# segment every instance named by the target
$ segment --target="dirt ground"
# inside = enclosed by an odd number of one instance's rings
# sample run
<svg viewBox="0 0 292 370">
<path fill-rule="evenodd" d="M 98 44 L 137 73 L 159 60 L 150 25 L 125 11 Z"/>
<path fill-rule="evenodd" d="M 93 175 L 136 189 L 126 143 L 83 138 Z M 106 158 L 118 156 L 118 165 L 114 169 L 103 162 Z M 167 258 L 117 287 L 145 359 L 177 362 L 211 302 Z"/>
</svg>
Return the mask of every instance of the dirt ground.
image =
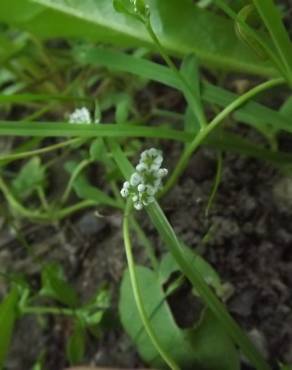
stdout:
<svg viewBox="0 0 292 370">
<path fill-rule="evenodd" d="M 292 226 L 291 222 L 292 206 L 292 181 L 265 163 L 229 154 L 225 155 L 221 185 L 208 218 L 205 217 L 205 208 L 213 181 L 216 164 L 214 152 L 202 149 L 194 157 L 180 182 L 162 202 L 162 206 L 181 239 L 190 246 L 198 249 L 219 272 L 222 279 L 233 287 L 233 293 L 227 302 L 230 312 L 249 333 L 267 358 L 275 364 L 275 359 L 292 363 Z M 23 225 L 22 231 L 36 256 L 41 259 L 59 261 L 64 267 L 69 279 L 85 299 L 91 296 L 98 286 L 108 281 L 113 297 L 113 302 L 104 331 L 99 340 L 91 341 L 87 353 L 87 362 L 92 365 L 138 367 L 141 363 L 130 341 L 123 332 L 117 318 L 117 307 L 118 287 L 125 264 L 121 231 L 121 214 L 104 212 L 104 217 L 98 218 L 89 210 L 56 226 Z M 10 370 L 29 369 L 40 353 L 46 348 L 46 370 L 60 370 L 65 367 L 64 352 L 70 326 L 67 318 L 44 318 L 26 317 L 18 323 L 7 367 Z M 36 288 L 39 283 L 40 265 L 33 262 L 25 249 L 8 227 L 3 223 L 0 242 L 0 265 L 5 269 L 25 273 Z M 145 216 L 140 215 L 144 228 L 153 238 L 159 254 L 164 249 Z M 176 149 L 166 144 L 163 150 L 169 153 L 169 162 L 176 154 Z M 180 313 L 184 306 L 171 302 L 179 321 Z M 208 231 L 208 240 L 202 245 L 202 239 Z M 2 284 L 0 292 L 4 293 L 6 287 Z M 187 298 L 188 293 L 182 293 L 181 298 Z M 140 260 L 147 259 L 140 252 Z"/>
</svg>

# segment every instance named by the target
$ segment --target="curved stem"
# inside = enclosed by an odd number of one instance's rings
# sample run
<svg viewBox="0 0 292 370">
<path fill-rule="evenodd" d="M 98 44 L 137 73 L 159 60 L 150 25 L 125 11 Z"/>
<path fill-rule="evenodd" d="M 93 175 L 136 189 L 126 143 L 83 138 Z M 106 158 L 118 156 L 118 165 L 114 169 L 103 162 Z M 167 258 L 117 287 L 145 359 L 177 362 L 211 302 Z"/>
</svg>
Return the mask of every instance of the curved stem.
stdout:
<svg viewBox="0 0 292 370">
<path fill-rule="evenodd" d="M 15 160 L 26 158 L 32 156 L 41 154 L 45 153 L 73 144 L 83 141 L 79 138 L 75 138 L 69 140 L 42 148 L 25 152 L 9 154 L 1 156 L 0 157 L 0 161 Z"/>
<path fill-rule="evenodd" d="M 47 307 L 37 306 L 33 307 L 25 307 L 21 309 L 21 313 L 24 314 L 37 314 L 44 315 L 49 314 L 56 315 L 75 316 L 76 316 L 76 311 L 72 309 L 63 308 L 53 307 Z"/>
<path fill-rule="evenodd" d="M 179 368 L 176 364 L 173 359 L 171 359 L 161 346 L 158 339 L 151 326 L 151 323 L 148 317 L 145 309 L 143 304 L 142 297 L 138 284 L 137 278 L 135 270 L 135 265 L 132 252 L 132 248 L 129 230 L 129 215 L 131 207 L 131 204 L 128 202 L 125 210 L 123 222 L 123 233 L 125 249 L 129 271 L 130 278 L 135 302 L 141 319 L 143 323 L 145 329 L 154 346 L 163 359 L 169 367 L 173 370 L 179 370 Z"/>
<path fill-rule="evenodd" d="M 217 166 L 216 173 L 212 188 L 207 205 L 205 211 L 205 216 L 208 217 L 210 209 L 211 209 L 212 205 L 219 187 L 221 179 L 222 174 L 223 158 L 222 153 L 223 152 L 219 151 L 217 157 Z"/>
<path fill-rule="evenodd" d="M 218 114 L 207 126 L 200 130 L 191 143 L 187 147 L 180 158 L 176 167 L 171 176 L 167 182 L 160 195 L 163 195 L 169 191 L 175 184 L 185 169 L 188 163 L 191 156 L 198 148 L 210 133 L 231 113 L 238 108 L 243 104 L 253 97 L 262 92 L 275 86 L 285 83 L 285 80 L 282 78 L 276 78 L 263 83 L 251 89 L 243 95 L 237 98 Z"/>
</svg>

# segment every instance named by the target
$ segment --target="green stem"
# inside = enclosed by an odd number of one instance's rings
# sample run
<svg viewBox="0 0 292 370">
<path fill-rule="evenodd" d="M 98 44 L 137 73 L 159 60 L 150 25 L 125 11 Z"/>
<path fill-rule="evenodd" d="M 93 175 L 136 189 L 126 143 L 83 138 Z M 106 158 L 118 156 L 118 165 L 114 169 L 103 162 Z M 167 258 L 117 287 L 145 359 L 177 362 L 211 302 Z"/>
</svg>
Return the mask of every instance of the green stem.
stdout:
<svg viewBox="0 0 292 370">
<path fill-rule="evenodd" d="M 220 150 L 218 153 L 217 162 L 217 166 L 216 173 L 210 196 L 205 210 L 205 216 L 208 217 L 209 212 L 211 208 L 215 197 L 219 187 L 221 179 L 222 174 L 222 170 L 223 160 L 222 153 Z"/>
<path fill-rule="evenodd" d="M 175 169 L 161 192 L 161 196 L 168 192 L 175 184 L 187 166 L 189 160 L 192 155 L 198 148 L 210 133 L 231 113 L 256 95 L 264 91 L 273 87 L 284 83 L 286 81 L 282 78 L 276 78 L 263 83 L 251 89 L 243 95 L 237 98 L 218 114 L 207 126 L 200 130 L 193 140 L 187 147 L 181 156 Z"/>
<path fill-rule="evenodd" d="M 56 218 L 58 220 L 62 219 L 82 209 L 90 207 L 95 207 L 97 206 L 97 202 L 93 200 L 87 199 L 89 200 L 84 200 L 77 203 L 73 205 L 63 209 L 59 210 L 58 214 Z"/>
<path fill-rule="evenodd" d="M 123 233 L 125 249 L 129 271 L 132 288 L 135 301 L 140 316 L 146 331 L 154 346 L 163 359 L 169 367 L 173 370 L 179 370 L 179 368 L 173 360 L 169 356 L 160 345 L 159 340 L 151 327 L 151 323 L 148 317 L 145 309 L 143 304 L 142 297 L 138 284 L 137 278 L 135 270 L 135 265 L 132 252 L 132 248 L 129 230 L 129 214 L 131 206 L 131 203 L 128 202 L 124 215 L 123 224 Z"/>
<path fill-rule="evenodd" d="M 0 189 L 3 193 L 11 209 L 15 211 L 17 215 L 36 221 L 48 222 L 57 221 L 66 217 L 84 208 L 92 207 L 96 206 L 96 202 L 92 200 L 87 200 L 81 201 L 71 206 L 67 207 L 63 209 L 50 209 L 46 212 L 41 212 L 37 210 L 32 210 L 28 209 L 18 202 L 10 191 L 4 180 L 0 176 Z"/>
<path fill-rule="evenodd" d="M 76 311 L 71 309 L 62 308 L 54 307 L 45 307 L 39 306 L 41 307 L 34 306 L 36 307 L 25 307 L 21 308 L 21 313 L 24 314 L 33 314 L 48 315 L 46 314 L 59 315 L 72 316 L 76 316 Z"/>
<path fill-rule="evenodd" d="M 151 24 L 150 20 L 149 18 L 145 25 L 147 30 L 157 47 L 161 55 L 167 64 L 177 77 L 180 82 L 186 99 L 193 111 L 198 120 L 199 124 L 201 128 L 205 127 L 207 123 L 204 112 L 199 103 L 199 99 L 197 99 L 193 92 L 192 88 L 188 82 L 179 70 L 165 51 L 154 31 Z"/>
<path fill-rule="evenodd" d="M 15 160 L 21 159 L 36 155 L 42 154 L 62 148 L 82 141 L 83 140 L 79 138 L 76 138 L 68 140 L 55 144 L 42 148 L 25 152 L 9 154 L 1 156 L 0 157 L 0 161 Z"/>
</svg>

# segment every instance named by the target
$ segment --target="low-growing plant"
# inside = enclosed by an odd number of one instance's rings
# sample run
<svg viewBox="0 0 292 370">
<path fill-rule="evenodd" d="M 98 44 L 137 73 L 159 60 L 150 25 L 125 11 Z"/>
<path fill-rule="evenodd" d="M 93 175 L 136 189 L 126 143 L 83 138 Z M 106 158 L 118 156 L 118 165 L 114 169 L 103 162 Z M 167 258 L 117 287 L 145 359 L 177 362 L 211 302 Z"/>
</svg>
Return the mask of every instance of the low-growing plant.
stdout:
<svg viewBox="0 0 292 370">
<path fill-rule="evenodd" d="M 8 111 L 15 105 L 26 105 L 27 109 L 20 121 L 0 121 L 0 135 L 30 138 L 0 157 L 1 172 L 0 189 L 6 201 L 7 212 L 12 219 L 55 223 L 88 207 L 107 207 L 123 213 L 122 230 L 128 267 L 123 276 L 120 290 L 119 313 L 122 324 L 134 343 L 142 359 L 151 366 L 158 368 L 185 369 L 232 370 L 241 369 L 241 354 L 258 370 L 273 369 L 250 338 L 229 313 L 224 303 L 228 288 L 210 264 L 197 252 L 186 245 L 175 232 L 160 205 L 160 200 L 176 185 L 198 148 L 206 146 L 216 149 L 218 165 L 206 210 L 208 215 L 219 187 L 222 170 L 222 152 L 231 152 L 264 160 L 283 171 L 290 171 L 292 155 L 278 150 L 278 136 L 280 132 L 292 133 L 289 115 L 292 100 L 287 100 L 279 112 L 257 102 L 257 97 L 281 85 L 291 86 L 292 78 L 292 47 L 278 8 L 272 0 L 233 3 L 222 0 L 192 2 L 188 0 L 123 0 L 105 1 L 15 0 L 10 3 L 0 4 L 0 20 L 46 38 L 77 36 L 79 41 L 70 41 L 72 47 L 64 54 L 57 48 L 50 53 L 34 36 L 17 37 L 0 40 L 1 50 L 8 44 L 10 49 L 3 56 L 4 71 L 10 76 L 10 90 L 0 80 L 2 91 L 0 102 Z M 4 365 L 16 320 L 25 314 L 66 315 L 72 320 L 72 332 L 67 345 L 67 358 L 72 365 L 83 360 L 87 333 L 94 334 L 109 304 L 109 291 L 103 287 L 90 302 L 82 304 L 76 292 L 67 282 L 60 266 L 46 265 L 42 272 L 40 292 L 33 294 L 27 282 L 7 277 L 12 287 L 0 305 L 0 367 Z M 187 106 L 183 114 L 160 109 L 152 102 L 146 114 L 140 114 L 134 101 L 135 94 L 149 82 L 154 81 L 181 92 Z M 204 62 L 210 70 L 217 68 L 251 73 L 267 78 L 239 96 L 204 80 L 199 69 Z M 199 299 L 203 306 L 200 316 L 188 329 L 180 329 L 167 300 L 186 280 L 191 284 L 194 299 Z M 58 157 L 43 162 L 42 156 L 52 153 L 64 149 L 64 168 L 68 174 L 68 181 L 61 194 L 49 199 L 49 168 Z M 229 116 L 259 132 L 267 145 L 257 144 L 230 130 L 224 123 Z M 167 250 L 159 260 L 150 238 L 142 229 L 138 212 L 146 213 Z M 182 150 L 174 168 L 163 168 L 162 163 L 168 153 L 161 150 L 160 140 L 172 140 L 182 144 Z M 147 252 L 149 267 L 141 266 L 135 262 L 132 244 L 134 233 Z M 97 162 L 102 169 L 104 181 L 99 188 L 91 182 L 88 172 Z M 27 65 L 20 58 L 15 66 L 13 61 L 19 50 L 34 61 L 29 65 L 32 81 L 27 76 Z M 95 44 L 88 40 L 139 48 L 122 51 Z M 20 160 L 24 161 L 19 171 L 8 174 L 8 164 Z M 71 137 L 63 141 L 44 146 L 43 139 L 50 137 Z M 44 79 L 40 73 L 35 60 L 41 60 L 49 71 Z M 57 306 L 38 306 L 42 296 L 57 302 Z M 73 80 L 68 86 L 62 74 L 68 69 Z M 153 61 L 153 52 L 158 53 L 164 63 Z M 98 86 L 96 96 L 90 94 L 93 86 Z M 61 122 L 48 118 L 65 116 Z M 65 151 L 75 154 L 67 160 Z M 73 194 L 80 200 L 72 204 Z M 69 70 L 73 60 L 76 70 Z M 104 121 L 104 117 L 111 117 L 112 122 Z M 282 365 L 281 370 L 288 369 L 290 365 Z M 35 121 L 44 116 L 46 121 Z M 41 366 L 41 358 L 35 366 Z"/>
</svg>

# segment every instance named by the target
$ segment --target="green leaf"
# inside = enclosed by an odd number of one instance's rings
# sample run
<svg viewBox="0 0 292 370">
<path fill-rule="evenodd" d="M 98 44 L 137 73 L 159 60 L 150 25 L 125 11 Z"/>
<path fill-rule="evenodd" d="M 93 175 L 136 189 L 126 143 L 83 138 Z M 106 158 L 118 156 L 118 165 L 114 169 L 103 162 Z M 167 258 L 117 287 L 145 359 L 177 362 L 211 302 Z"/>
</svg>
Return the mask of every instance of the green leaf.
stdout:
<svg viewBox="0 0 292 370">
<path fill-rule="evenodd" d="M 19 299 L 19 295 L 18 288 L 14 287 L 10 292 L 3 300 L 0 305 L 0 369 L 2 369 L 9 349 L 12 337 L 14 326 L 17 316 L 17 307 Z"/>
<path fill-rule="evenodd" d="M 79 303 L 79 299 L 77 294 L 75 290 L 68 283 L 65 279 L 64 274 L 62 267 L 58 264 L 50 264 L 46 265 L 42 272 L 42 288 L 40 292 L 41 295 L 50 297 L 56 300 L 65 305 L 73 308 L 77 307 Z"/>
<path fill-rule="evenodd" d="M 172 140 L 184 141 L 188 140 L 188 135 L 185 133 L 180 131 L 162 127 L 136 126 L 128 124 L 119 125 L 113 124 L 86 125 L 89 127 L 84 127 L 85 125 L 73 125 L 69 123 L 41 122 L 22 122 L 0 121 L 0 135 L 30 136 L 49 137 L 73 136 L 80 137 L 145 137 L 160 138 Z"/>
<path fill-rule="evenodd" d="M 40 157 L 34 157 L 27 161 L 21 169 L 16 178 L 12 182 L 12 188 L 14 193 L 19 197 L 23 199 L 27 198 L 38 186 L 43 186 L 45 179 L 45 170 L 41 163 Z"/>
<path fill-rule="evenodd" d="M 235 20 L 235 27 L 238 37 L 250 47 L 261 59 L 265 60 L 268 56 L 265 50 L 259 42 L 252 36 L 254 35 L 247 31 L 250 29 L 243 28 L 241 23 Z M 255 8 L 252 4 L 248 4 L 243 7 L 239 12 L 238 17 L 241 21 L 245 23 L 245 25 L 251 23 L 251 28 L 254 22 L 256 27 L 258 23 L 258 16 L 256 12 L 255 13 Z"/>
<path fill-rule="evenodd" d="M 187 332 L 188 338 L 191 342 L 195 352 L 197 352 L 202 367 L 198 369 L 205 369 L 224 370 L 240 370 L 240 365 L 239 354 L 234 345 L 223 329 L 221 325 L 210 310 L 206 309 L 198 325 L 193 329 L 192 329 Z"/>
<path fill-rule="evenodd" d="M 179 328 L 176 324 L 168 305 L 156 274 L 152 271 L 144 267 L 135 266 L 139 286 L 141 291 L 146 312 L 151 320 L 152 328 L 158 337 L 163 348 L 172 354 L 172 358 L 179 364 L 181 368 L 194 368 L 210 370 L 234 370 L 239 369 L 239 360 L 237 352 L 231 342 L 215 321 L 209 322 L 211 315 L 204 313 L 198 325 L 191 329 L 186 331 Z M 163 363 L 144 330 L 139 314 L 137 310 L 132 292 L 130 279 L 128 271 L 126 271 L 122 281 L 119 308 L 120 315 L 123 326 L 134 342 L 143 360 L 155 367 L 163 367 Z M 217 337 L 217 341 L 213 340 Z"/>
<path fill-rule="evenodd" d="M 133 17 L 139 20 L 139 21 L 143 21 L 145 22 L 148 15 L 148 9 L 145 4 L 144 0 L 133 0 L 135 1 L 127 0 L 113 0 L 113 3 L 115 10 L 119 12 Z"/>
<path fill-rule="evenodd" d="M 117 201 L 109 196 L 105 193 L 89 183 L 88 179 L 86 177 L 84 173 L 80 173 L 74 181 L 73 183 L 73 187 L 75 191 L 79 198 L 91 200 L 96 201 L 96 205 L 101 204 L 107 205 L 113 207 L 120 207 Z M 78 164 L 72 161 L 66 163 L 65 167 L 68 172 L 72 173 L 77 165 Z"/>
<path fill-rule="evenodd" d="M 117 44 L 121 46 L 147 46 L 155 50 L 155 46 L 149 36 L 142 23 L 132 17 L 116 12 L 110 0 L 98 0 L 98 7 L 95 0 L 78 1 L 70 0 L 13 0 L 8 2 L 0 2 L 0 20 L 26 29 L 40 36 L 47 37 L 84 37 L 91 40 Z M 266 63 L 259 62 L 252 52 L 237 40 L 233 27 L 233 22 L 223 17 L 201 8 L 197 7 L 189 1 L 173 0 L 151 0 L 149 3 L 153 26 L 159 39 L 166 50 L 174 55 L 181 55 L 196 54 L 203 63 L 211 65 L 264 75 L 270 75 L 274 73 L 270 65 Z"/>
<path fill-rule="evenodd" d="M 84 359 L 85 351 L 86 332 L 84 328 L 81 323 L 77 320 L 75 320 L 74 325 L 73 333 L 72 334 L 69 338 L 66 347 L 66 355 L 71 365 L 75 365 L 79 363 Z"/>
<path fill-rule="evenodd" d="M 80 317 L 82 317 L 85 327 L 95 327 L 95 330 L 100 323 L 106 311 L 110 306 L 111 295 L 109 290 L 107 287 L 103 287 L 97 290 L 97 291 L 90 300 L 87 304 L 79 309 Z"/>
<path fill-rule="evenodd" d="M 292 96 L 290 95 L 285 101 L 280 108 L 279 111 L 282 115 L 288 119 L 290 119 L 292 115 Z"/>
<path fill-rule="evenodd" d="M 98 64 L 106 67 L 112 70 L 126 72 L 137 75 L 141 77 L 156 81 L 172 87 L 181 90 L 181 85 L 174 73 L 170 69 L 151 61 L 128 55 L 127 54 L 102 48 L 97 48 L 86 51 L 83 56 L 83 62 L 94 65 Z M 282 130 L 292 132 L 292 126 L 290 121 L 277 112 L 254 101 L 250 101 L 235 111 L 234 117 L 240 121 L 248 124 L 255 128 L 259 127 L 265 127 L 269 126 L 278 131 Z M 239 96 L 224 89 L 205 82 L 202 85 L 202 99 L 212 104 L 216 104 L 224 108 Z"/>
<path fill-rule="evenodd" d="M 292 82 L 292 45 L 288 33 L 283 24 L 280 13 L 278 8 L 275 4 L 273 0 L 253 0 L 254 3 L 261 17 L 269 32 L 279 56 L 286 71 L 291 85 Z"/>
<path fill-rule="evenodd" d="M 160 262 L 158 272 L 161 285 L 162 284 L 166 283 L 172 273 L 179 271 L 179 268 L 175 260 L 170 253 L 166 253 L 162 258 Z"/>
<path fill-rule="evenodd" d="M 193 55 L 189 55 L 184 58 L 181 65 L 180 72 L 189 86 L 192 93 L 194 97 L 191 101 L 188 97 L 188 92 L 184 88 L 184 93 L 189 104 L 186 111 L 187 117 L 185 127 L 185 131 L 197 133 L 200 128 L 199 120 L 206 120 L 204 116 L 204 109 L 201 102 L 201 89 L 200 82 L 199 67 L 197 58 Z M 196 109 L 193 108 L 195 101 Z"/>
<path fill-rule="evenodd" d="M 224 292 L 224 287 L 218 274 L 210 264 L 201 256 L 197 254 L 191 249 L 184 245 L 183 248 L 187 258 L 190 262 L 193 268 L 194 269 L 199 272 L 207 284 L 213 288 L 219 296 Z M 165 283 L 168 279 L 170 275 L 174 272 L 181 271 L 176 261 L 171 253 L 166 253 L 163 257 L 160 264 L 159 269 L 159 275 L 161 283 Z"/>
<path fill-rule="evenodd" d="M 91 159 L 97 161 L 103 161 L 104 158 L 103 157 L 106 152 L 106 149 L 103 141 L 101 138 L 97 138 L 91 143 L 89 151 Z"/>
</svg>

